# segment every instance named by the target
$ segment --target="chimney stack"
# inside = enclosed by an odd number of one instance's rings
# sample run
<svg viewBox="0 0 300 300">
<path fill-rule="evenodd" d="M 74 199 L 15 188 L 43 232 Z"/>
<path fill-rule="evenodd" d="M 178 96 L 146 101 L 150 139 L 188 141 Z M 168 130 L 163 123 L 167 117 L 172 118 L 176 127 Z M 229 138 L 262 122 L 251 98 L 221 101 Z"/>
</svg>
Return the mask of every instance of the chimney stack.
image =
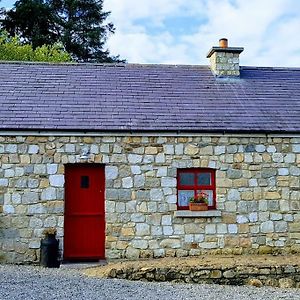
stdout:
<svg viewBox="0 0 300 300">
<path fill-rule="evenodd" d="M 219 47 L 212 47 L 207 56 L 207 58 L 210 58 L 210 67 L 213 73 L 216 77 L 233 78 L 239 78 L 240 74 L 239 61 L 239 54 L 245 49 L 241 47 L 228 47 L 228 41 L 225 37 L 219 40 Z"/>
</svg>

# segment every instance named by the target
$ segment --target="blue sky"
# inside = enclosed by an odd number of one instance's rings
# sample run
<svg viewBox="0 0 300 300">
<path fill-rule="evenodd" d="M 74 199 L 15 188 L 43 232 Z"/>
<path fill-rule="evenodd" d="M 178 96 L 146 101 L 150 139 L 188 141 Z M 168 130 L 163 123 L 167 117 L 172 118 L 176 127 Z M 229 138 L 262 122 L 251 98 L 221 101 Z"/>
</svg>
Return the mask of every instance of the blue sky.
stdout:
<svg viewBox="0 0 300 300">
<path fill-rule="evenodd" d="M 116 33 L 109 38 L 107 45 L 112 54 L 120 54 L 121 58 L 126 58 L 129 63 L 155 63 L 208 65 L 206 54 L 212 46 L 217 46 L 219 38 L 226 37 L 229 41 L 229 46 L 245 47 L 244 51 L 240 57 L 241 65 L 264 66 L 300 67 L 300 0 L 104 0 L 104 9 L 111 12 L 110 20 L 116 25 Z M 2 0 L 0 6 L 9 6 L 16 1 Z"/>
</svg>

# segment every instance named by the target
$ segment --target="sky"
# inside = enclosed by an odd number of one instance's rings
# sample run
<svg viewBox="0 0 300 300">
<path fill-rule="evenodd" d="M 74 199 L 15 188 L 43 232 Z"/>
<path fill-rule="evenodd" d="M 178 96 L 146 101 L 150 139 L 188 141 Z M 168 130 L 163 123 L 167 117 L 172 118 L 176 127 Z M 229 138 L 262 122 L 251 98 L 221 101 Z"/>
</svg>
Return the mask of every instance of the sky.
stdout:
<svg viewBox="0 0 300 300">
<path fill-rule="evenodd" d="M 116 26 L 116 33 L 108 38 L 107 46 L 112 55 L 119 55 L 129 63 L 172 64 L 181 64 L 208 65 L 207 53 L 212 46 L 218 46 L 219 38 L 227 38 L 230 47 L 244 47 L 244 51 L 240 56 L 240 64 L 246 66 L 300 67 L 300 0 L 104 0 L 104 11 L 112 11 L 109 20 Z M 15 1 L 10 0 L 1 0 L 0 6 L 10 7 Z"/>
</svg>

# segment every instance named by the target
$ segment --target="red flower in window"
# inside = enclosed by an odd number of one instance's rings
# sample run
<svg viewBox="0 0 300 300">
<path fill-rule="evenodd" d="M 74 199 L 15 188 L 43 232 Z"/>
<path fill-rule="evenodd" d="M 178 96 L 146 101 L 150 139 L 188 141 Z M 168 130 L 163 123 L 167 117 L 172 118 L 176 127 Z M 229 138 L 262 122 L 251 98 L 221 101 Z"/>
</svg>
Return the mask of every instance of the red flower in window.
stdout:
<svg viewBox="0 0 300 300">
<path fill-rule="evenodd" d="M 190 203 L 203 203 L 208 204 L 208 194 L 207 194 L 203 192 L 199 192 L 195 197 L 192 197 L 189 199 Z"/>
</svg>

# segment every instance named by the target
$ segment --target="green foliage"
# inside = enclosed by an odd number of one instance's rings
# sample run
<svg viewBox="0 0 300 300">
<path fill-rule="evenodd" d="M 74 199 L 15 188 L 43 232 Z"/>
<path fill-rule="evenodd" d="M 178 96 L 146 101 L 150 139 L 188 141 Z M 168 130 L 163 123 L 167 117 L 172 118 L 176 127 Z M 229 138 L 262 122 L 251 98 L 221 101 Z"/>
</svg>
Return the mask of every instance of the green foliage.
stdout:
<svg viewBox="0 0 300 300">
<path fill-rule="evenodd" d="M 114 33 L 115 28 L 112 23 L 105 23 L 106 20 L 110 13 L 108 12 L 103 12 L 103 0 L 18 0 L 15 4 L 13 9 L 4 13 L 5 18 L 2 22 L 2 27 L 9 32 L 10 36 L 19 35 L 23 43 L 32 43 L 33 48 L 39 47 L 45 44 L 52 45 L 57 42 L 62 44 L 68 53 L 70 53 L 73 59 L 80 62 L 117 62 L 122 61 L 117 57 L 110 56 L 109 51 L 103 48 L 109 35 Z"/>
<path fill-rule="evenodd" d="M 35 48 L 47 44 L 54 44 L 56 41 L 56 36 L 54 32 L 53 33 L 54 28 L 52 22 L 52 15 L 51 11 L 47 5 L 45 4 L 43 0 L 21 0 L 15 2 L 14 9 L 9 10 L 4 13 L 4 19 L 2 23 L 3 28 L 12 36 L 19 35 L 23 42 L 32 44 L 33 48 Z"/>
<path fill-rule="evenodd" d="M 0 31 L 0 60 L 11 61 L 29 61 L 52 62 L 67 62 L 71 61 L 71 57 L 67 52 L 63 50 L 62 46 L 58 44 L 51 45 L 44 45 L 35 49 L 29 44 L 22 44 L 19 37 L 10 37 L 6 31 Z"/>
</svg>

